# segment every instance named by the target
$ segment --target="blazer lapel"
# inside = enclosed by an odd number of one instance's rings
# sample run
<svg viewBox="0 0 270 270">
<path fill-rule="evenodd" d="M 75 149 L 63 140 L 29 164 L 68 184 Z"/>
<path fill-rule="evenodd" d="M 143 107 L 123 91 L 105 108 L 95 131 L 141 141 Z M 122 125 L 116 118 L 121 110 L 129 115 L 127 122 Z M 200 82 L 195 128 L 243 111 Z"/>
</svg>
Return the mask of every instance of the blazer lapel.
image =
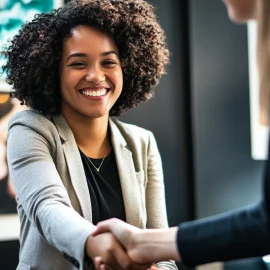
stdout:
<svg viewBox="0 0 270 270">
<path fill-rule="evenodd" d="M 72 132 L 63 116 L 59 115 L 60 116 L 53 116 L 53 120 L 58 130 L 60 136 L 63 142 L 62 145 L 68 168 L 72 184 L 80 204 L 82 211 L 83 216 L 89 221 L 92 222 L 92 218 L 91 203 L 85 174 L 79 151 L 74 137 Z"/>
<path fill-rule="evenodd" d="M 137 179 L 131 151 L 127 148 L 127 144 L 124 138 L 120 132 L 116 124 L 110 119 L 109 123 L 110 127 L 111 135 L 111 140 L 116 160 L 122 191 L 125 209 L 126 217 L 126 222 L 134 226 L 138 227 L 142 227 L 141 208 L 140 210 L 141 202 L 140 187 Z"/>
</svg>

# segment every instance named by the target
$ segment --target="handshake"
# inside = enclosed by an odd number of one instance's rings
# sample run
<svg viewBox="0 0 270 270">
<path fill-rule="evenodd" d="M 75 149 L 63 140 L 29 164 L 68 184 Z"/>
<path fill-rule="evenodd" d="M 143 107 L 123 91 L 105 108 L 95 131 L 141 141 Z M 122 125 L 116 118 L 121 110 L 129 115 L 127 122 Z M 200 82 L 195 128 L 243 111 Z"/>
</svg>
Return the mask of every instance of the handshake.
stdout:
<svg viewBox="0 0 270 270">
<path fill-rule="evenodd" d="M 178 227 L 163 229 L 139 229 L 120 220 L 115 218 L 98 223 L 96 229 L 88 238 L 86 244 L 86 253 L 94 262 L 96 270 L 123 269 L 134 269 L 145 270 L 151 268 L 155 268 L 152 263 L 171 260 L 180 261 L 180 256 L 178 252 L 177 243 L 176 239 L 177 235 Z"/>
</svg>

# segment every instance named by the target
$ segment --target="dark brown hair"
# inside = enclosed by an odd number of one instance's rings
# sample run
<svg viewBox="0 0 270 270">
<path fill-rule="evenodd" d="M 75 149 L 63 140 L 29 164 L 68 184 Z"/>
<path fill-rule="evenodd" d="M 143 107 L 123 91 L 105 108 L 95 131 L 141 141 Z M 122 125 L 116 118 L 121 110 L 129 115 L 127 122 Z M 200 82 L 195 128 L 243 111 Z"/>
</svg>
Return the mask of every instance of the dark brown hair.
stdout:
<svg viewBox="0 0 270 270">
<path fill-rule="evenodd" d="M 7 73 L 7 82 L 15 88 L 14 96 L 30 107 L 44 114 L 59 114 L 61 102 L 59 81 L 59 65 L 62 53 L 63 40 L 71 35 L 71 31 L 77 26 L 82 24 L 96 27 L 111 36 L 115 41 L 119 51 L 121 64 L 124 76 L 124 84 L 122 93 L 110 112 L 110 116 L 117 116 L 153 96 L 153 89 L 157 84 L 160 78 L 165 72 L 165 68 L 168 62 L 169 54 L 166 46 L 164 33 L 159 24 L 154 13 L 153 7 L 143 0 L 79 0 L 69 2 L 59 9 L 50 12 L 37 15 L 32 21 L 25 24 L 11 42 L 4 55 L 7 59 L 7 63 L 3 68 Z"/>
</svg>

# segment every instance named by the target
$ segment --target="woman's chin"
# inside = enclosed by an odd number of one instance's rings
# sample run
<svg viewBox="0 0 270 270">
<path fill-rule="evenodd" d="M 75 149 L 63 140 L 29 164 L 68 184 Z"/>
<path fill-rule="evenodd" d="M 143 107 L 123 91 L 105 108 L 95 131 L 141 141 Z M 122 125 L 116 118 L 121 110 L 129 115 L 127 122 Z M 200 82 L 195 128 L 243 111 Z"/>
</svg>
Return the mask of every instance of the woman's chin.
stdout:
<svg viewBox="0 0 270 270">
<path fill-rule="evenodd" d="M 228 7 L 228 15 L 231 21 L 235 23 L 242 24 L 244 24 L 251 20 L 256 20 L 256 18 L 255 14 L 251 14 L 250 12 L 241 12 L 232 8 Z"/>
<path fill-rule="evenodd" d="M 228 14 L 231 21 L 238 24 L 243 24 L 247 23 L 250 19 L 244 16 L 239 16 L 241 15 L 231 12 L 228 13 Z"/>
<path fill-rule="evenodd" d="M 109 114 L 109 112 L 97 111 L 95 112 L 88 112 L 84 114 L 84 115 L 90 119 L 94 119 L 107 118 Z"/>
</svg>

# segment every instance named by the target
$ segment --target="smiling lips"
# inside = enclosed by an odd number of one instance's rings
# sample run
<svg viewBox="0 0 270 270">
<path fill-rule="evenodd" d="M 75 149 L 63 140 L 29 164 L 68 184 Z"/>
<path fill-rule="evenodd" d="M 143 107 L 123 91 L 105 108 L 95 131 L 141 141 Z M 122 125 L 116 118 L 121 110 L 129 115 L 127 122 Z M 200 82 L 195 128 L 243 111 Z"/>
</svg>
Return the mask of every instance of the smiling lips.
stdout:
<svg viewBox="0 0 270 270">
<path fill-rule="evenodd" d="M 106 95 L 106 94 L 110 89 L 102 87 L 98 87 L 100 88 L 85 88 L 81 90 L 80 89 L 80 93 L 84 95 L 84 96 L 91 97 L 101 97 Z"/>
</svg>

